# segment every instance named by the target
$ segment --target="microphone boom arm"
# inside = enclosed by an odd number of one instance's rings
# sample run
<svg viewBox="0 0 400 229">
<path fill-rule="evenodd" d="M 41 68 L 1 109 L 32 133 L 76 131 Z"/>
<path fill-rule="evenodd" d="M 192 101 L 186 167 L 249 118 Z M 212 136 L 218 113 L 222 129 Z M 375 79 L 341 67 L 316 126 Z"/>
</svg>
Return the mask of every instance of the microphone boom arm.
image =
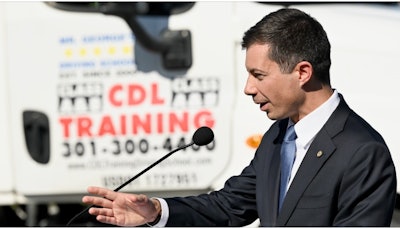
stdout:
<svg viewBox="0 0 400 229">
<path fill-rule="evenodd" d="M 124 187 L 130 183 L 155 166 L 173 154 L 178 151 L 182 149 L 184 149 L 194 144 L 194 142 L 191 143 L 177 148 L 165 155 L 161 158 L 144 169 L 133 177 L 128 180 L 122 184 L 118 187 L 113 190 L 116 192 L 117 192 Z"/>
</svg>

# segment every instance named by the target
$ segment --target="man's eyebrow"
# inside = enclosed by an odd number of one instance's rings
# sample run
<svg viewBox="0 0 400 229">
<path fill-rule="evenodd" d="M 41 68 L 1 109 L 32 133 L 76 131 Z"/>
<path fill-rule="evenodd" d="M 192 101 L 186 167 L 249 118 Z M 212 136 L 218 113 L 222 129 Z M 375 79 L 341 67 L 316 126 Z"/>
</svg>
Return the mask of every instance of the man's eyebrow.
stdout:
<svg viewBox="0 0 400 229">
<path fill-rule="evenodd" d="M 257 68 L 252 68 L 247 70 L 249 71 L 247 72 L 252 73 L 263 73 L 263 74 L 266 72 Z"/>
</svg>

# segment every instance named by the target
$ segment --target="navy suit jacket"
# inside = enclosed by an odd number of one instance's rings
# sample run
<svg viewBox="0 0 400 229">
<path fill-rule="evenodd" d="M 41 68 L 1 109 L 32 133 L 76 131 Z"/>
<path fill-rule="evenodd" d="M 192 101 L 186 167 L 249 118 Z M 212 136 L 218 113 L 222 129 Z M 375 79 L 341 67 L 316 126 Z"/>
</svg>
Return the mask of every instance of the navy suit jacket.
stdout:
<svg viewBox="0 0 400 229">
<path fill-rule="evenodd" d="M 276 121 L 265 134 L 257 150 L 254 158 L 241 174 L 228 179 L 223 189 L 199 196 L 170 198 L 165 199 L 169 206 L 169 218 L 166 226 L 243 226 L 251 223 L 259 217 L 261 226 L 390 226 L 395 203 L 396 191 L 396 176 L 393 162 L 389 151 L 382 137 L 365 121 L 348 107 L 341 95 L 341 100 L 339 105 L 326 123 L 316 136 L 300 166 L 291 184 L 280 212 L 278 208 L 280 173 L 280 151 L 282 140 L 286 130 L 288 119 Z"/>
</svg>

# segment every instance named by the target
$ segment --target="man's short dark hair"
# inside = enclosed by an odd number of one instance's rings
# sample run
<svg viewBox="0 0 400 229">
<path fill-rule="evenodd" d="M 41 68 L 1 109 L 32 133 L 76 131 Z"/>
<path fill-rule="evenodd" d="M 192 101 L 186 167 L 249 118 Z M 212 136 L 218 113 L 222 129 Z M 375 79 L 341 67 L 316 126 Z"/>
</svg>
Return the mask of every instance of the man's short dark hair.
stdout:
<svg viewBox="0 0 400 229">
<path fill-rule="evenodd" d="M 297 9 L 285 8 L 269 14 L 244 33 L 242 44 L 242 48 L 246 49 L 255 44 L 268 44 L 270 47 L 269 58 L 278 63 L 282 72 L 287 73 L 292 72 L 295 66 L 301 61 L 307 61 L 311 63 L 313 67 L 315 77 L 319 79 L 322 83 L 330 85 L 330 76 L 329 71 L 331 63 L 330 54 L 330 43 L 326 33 L 321 24 L 309 15 Z"/>
</svg>

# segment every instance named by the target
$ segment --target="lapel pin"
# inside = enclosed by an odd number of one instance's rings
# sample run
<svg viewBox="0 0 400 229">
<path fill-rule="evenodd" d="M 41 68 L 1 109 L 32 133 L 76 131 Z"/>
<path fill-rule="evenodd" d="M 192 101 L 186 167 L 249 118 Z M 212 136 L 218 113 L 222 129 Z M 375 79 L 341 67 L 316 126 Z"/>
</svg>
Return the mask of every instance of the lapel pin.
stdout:
<svg viewBox="0 0 400 229">
<path fill-rule="evenodd" d="M 316 155 L 319 159 L 323 154 L 323 152 L 322 151 L 318 151 Z"/>
</svg>

